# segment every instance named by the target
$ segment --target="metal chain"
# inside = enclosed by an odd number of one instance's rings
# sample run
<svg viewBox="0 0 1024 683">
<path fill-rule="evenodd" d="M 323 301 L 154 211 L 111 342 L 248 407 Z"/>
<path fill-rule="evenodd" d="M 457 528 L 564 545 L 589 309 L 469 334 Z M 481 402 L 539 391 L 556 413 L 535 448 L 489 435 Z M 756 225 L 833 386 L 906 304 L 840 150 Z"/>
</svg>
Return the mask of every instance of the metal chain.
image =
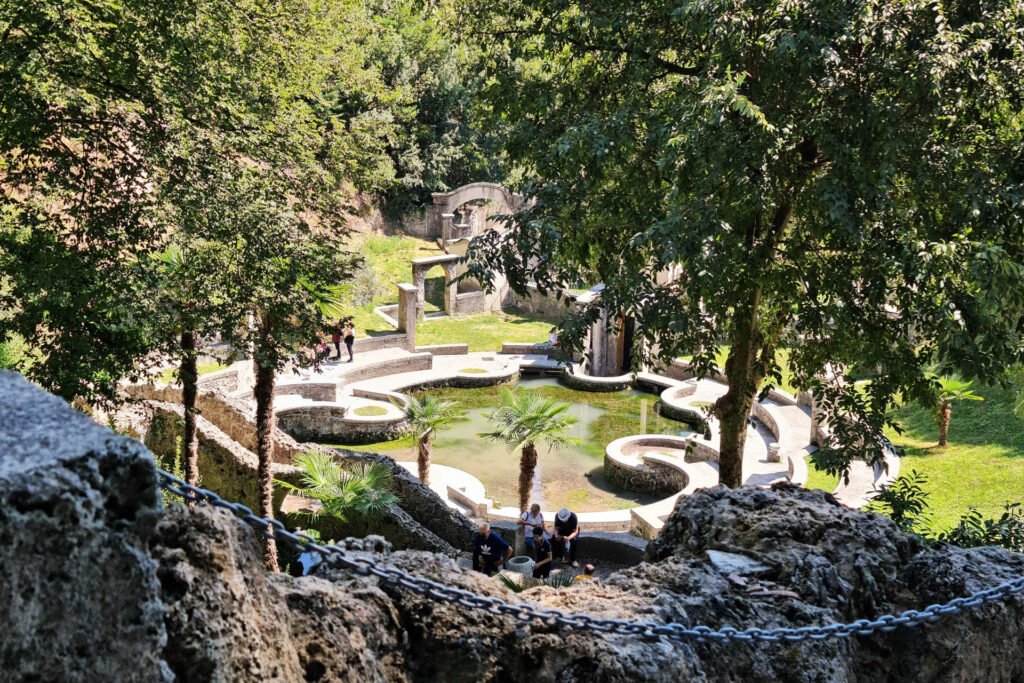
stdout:
<svg viewBox="0 0 1024 683">
<path fill-rule="evenodd" d="M 158 468 L 159 486 L 190 501 L 203 502 L 225 509 L 266 536 L 287 542 L 300 551 L 317 553 L 325 559 L 363 575 L 372 576 L 435 600 L 481 610 L 494 614 L 511 616 L 523 622 L 538 621 L 549 626 L 563 626 L 571 629 L 651 638 L 662 637 L 678 641 L 711 642 L 794 642 L 872 634 L 877 631 L 891 631 L 901 626 L 916 626 L 987 603 L 1024 592 L 1024 576 L 966 597 L 956 598 L 944 604 L 933 604 L 921 610 L 909 610 L 897 615 L 885 615 L 873 620 L 862 619 L 849 623 L 794 628 L 748 629 L 740 630 L 729 627 L 717 629 L 702 625 L 690 627 L 677 623 L 665 624 L 596 618 L 583 614 L 567 614 L 558 610 L 541 608 L 529 603 L 510 604 L 499 598 L 480 595 L 410 574 L 400 569 L 382 566 L 367 557 L 350 557 L 346 551 L 356 549 L 354 542 L 342 547 L 336 544 L 322 545 L 305 533 L 288 531 L 280 521 L 258 517 L 245 505 L 226 501 L 212 491 L 192 486 Z"/>
</svg>

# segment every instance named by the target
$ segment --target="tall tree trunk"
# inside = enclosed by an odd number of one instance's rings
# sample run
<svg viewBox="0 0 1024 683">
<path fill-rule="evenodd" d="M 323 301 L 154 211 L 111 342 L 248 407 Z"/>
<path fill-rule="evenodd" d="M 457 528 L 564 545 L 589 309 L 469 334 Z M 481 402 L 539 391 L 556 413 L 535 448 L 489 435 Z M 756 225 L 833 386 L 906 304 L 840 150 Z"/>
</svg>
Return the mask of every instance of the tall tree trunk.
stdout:
<svg viewBox="0 0 1024 683">
<path fill-rule="evenodd" d="M 275 369 L 273 365 L 265 366 L 261 364 L 258 354 L 254 360 L 255 383 L 254 394 L 256 402 L 256 417 L 259 499 L 259 516 L 273 519 L 273 483 L 271 469 L 274 443 L 272 433 L 274 419 L 273 400 L 273 393 L 275 381 Z M 274 571 L 278 570 L 276 544 L 272 537 L 266 539 L 265 550 L 265 559 L 268 569 Z"/>
<path fill-rule="evenodd" d="M 185 478 L 188 484 L 197 487 L 199 483 L 198 460 L 198 448 L 196 420 L 198 414 L 196 409 L 198 376 L 197 367 L 196 342 L 194 332 L 186 331 L 181 333 L 181 345 L 182 355 L 179 375 L 182 383 L 182 400 L 184 412 L 184 437 L 183 441 Z"/>
<path fill-rule="evenodd" d="M 730 352 L 725 369 L 729 391 L 716 402 L 714 412 L 720 422 L 720 456 L 719 460 L 720 482 L 731 488 L 740 487 L 743 482 L 743 458 L 749 413 L 758 392 L 766 367 L 765 358 L 774 353 L 777 338 L 767 344 L 762 331 L 760 319 L 760 302 L 762 295 L 762 284 L 753 282 L 746 302 L 736 307 L 733 318 L 735 322 Z M 785 199 L 776 206 L 769 224 L 764 226 L 762 213 L 758 213 L 748 227 L 746 238 L 751 251 L 748 266 L 756 274 L 774 259 L 775 248 L 787 229 L 794 207 L 791 200 Z M 809 165 L 818 152 L 812 142 L 808 142 L 802 154 Z M 779 319 L 780 326 L 785 320 Z"/>
<path fill-rule="evenodd" d="M 751 305 L 736 311 L 734 332 L 730 351 L 725 368 L 728 390 L 716 403 L 714 411 L 720 422 L 720 454 L 719 461 L 720 483 L 733 489 L 743 484 L 743 459 L 749 415 L 762 378 L 759 369 L 758 355 L 761 344 L 761 337 L 758 327 L 758 309 L 760 293 L 756 291 Z"/>
<path fill-rule="evenodd" d="M 940 404 L 938 412 L 938 447 L 945 448 L 947 445 L 948 430 L 951 419 L 951 402 L 944 400 L 940 400 Z"/>
<path fill-rule="evenodd" d="M 527 443 L 521 450 L 521 455 L 519 485 L 519 506 L 522 513 L 529 508 L 530 496 L 533 486 L 533 480 L 537 463 L 537 452 L 533 443 Z"/>
<path fill-rule="evenodd" d="M 417 444 L 417 451 L 418 471 L 420 480 L 423 485 L 429 486 L 429 471 L 431 455 L 431 438 L 429 434 L 419 438 Z"/>
</svg>

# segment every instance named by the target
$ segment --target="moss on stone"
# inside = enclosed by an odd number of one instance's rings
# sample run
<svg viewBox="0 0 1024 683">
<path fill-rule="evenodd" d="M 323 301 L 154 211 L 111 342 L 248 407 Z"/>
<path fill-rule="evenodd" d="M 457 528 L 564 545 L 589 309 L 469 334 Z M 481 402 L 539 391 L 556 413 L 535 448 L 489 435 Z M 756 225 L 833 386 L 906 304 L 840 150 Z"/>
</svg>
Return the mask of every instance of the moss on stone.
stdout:
<svg viewBox="0 0 1024 683">
<path fill-rule="evenodd" d="M 385 408 L 378 406 L 364 406 L 353 409 L 354 415 L 365 417 L 376 416 L 382 416 L 388 413 Z"/>
</svg>

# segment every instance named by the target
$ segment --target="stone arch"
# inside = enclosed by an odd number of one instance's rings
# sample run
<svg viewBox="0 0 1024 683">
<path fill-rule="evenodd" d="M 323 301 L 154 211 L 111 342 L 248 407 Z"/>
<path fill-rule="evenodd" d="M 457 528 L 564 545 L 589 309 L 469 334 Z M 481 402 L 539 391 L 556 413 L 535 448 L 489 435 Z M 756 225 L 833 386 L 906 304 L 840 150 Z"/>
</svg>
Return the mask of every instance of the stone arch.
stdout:
<svg viewBox="0 0 1024 683">
<path fill-rule="evenodd" d="M 432 193 L 433 204 L 430 208 L 431 234 L 440 235 L 443 245 L 447 245 L 448 241 L 453 238 L 452 219 L 455 211 L 465 203 L 477 200 L 487 200 L 499 202 L 507 206 L 511 212 L 520 211 L 524 202 L 523 196 L 512 192 L 500 184 L 488 182 L 477 182 L 468 184 L 446 193 Z"/>
<path fill-rule="evenodd" d="M 456 315 L 456 286 L 453 281 L 457 275 L 456 268 L 460 256 L 449 254 L 440 254 L 442 255 L 415 258 L 411 260 L 413 285 L 416 289 L 416 320 L 424 319 L 425 291 L 425 281 L 427 273 L 436 266 L 441 266 L 444 271 L 445 283 L 443 309 L 448 315 Z"/>
</svg>

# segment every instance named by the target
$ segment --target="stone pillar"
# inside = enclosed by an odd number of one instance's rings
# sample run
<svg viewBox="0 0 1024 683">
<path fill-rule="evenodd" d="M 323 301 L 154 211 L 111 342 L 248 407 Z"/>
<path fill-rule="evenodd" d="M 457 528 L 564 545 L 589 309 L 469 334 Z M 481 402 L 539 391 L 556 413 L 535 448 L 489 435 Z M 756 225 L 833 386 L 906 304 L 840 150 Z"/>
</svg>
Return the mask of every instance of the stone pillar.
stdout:
<svg viewBox="0 0 1024 683">
<path fill-rule="evenodd" d="M 418 291 L 416 287 L 408 283 L 399 283 L 398 287 L 399 291 L 399 303 L 397 319 L 398 323 L 398 330 L 406 333 L 409 350 L 415 350 L 415 344 L 417 313 L 417 301 Z"/>
<path fill-rule="evenodd" d="M 812 395 L 810 397 L 811 421 L 810 428 L 809 443 L 820 448 L 824 446 L 819 442 L 818 435 L 821 419 L 821 414 Z"/>
<path fill-rule="evenodd" d="M 412 285 L 416 291 L 416 319 L 421 321 L 424 317 L 425 299 L 425 281 L 426 269 L 418 267 L 414 265 L 412 269 L 413 281 Z"/>
<path fill-rule="evenodd" d="M 598 319 L 591 327 L 590 337 L 591 341 L 590 352 L 590 366 L 587 370 L 587 374 L 595 376 L 607 376 L 607 331 L 606 327 L 607 321 L 607 310 L 602 308 L 602 312 Z"/>
<path fill-rule="evenodd" d="M 456 277 L 456 270 L 457 268 L 455 264 L 447 264 L 443 266 L 445 274 L 444 309 L 447 314 L 451 316 L 456 315 L 456 309 L 457 285 L 454 281 Z"/>
<path fill-rule="evenodd" d="M 452 232 L 454 215 L 453 213 L 440 213 L 442 249 L 447 253 L 447 247 L 448 241 L 455 238 Z"/>
<path fill-rule="evenodd" d="M 771 463 L 780 463 L 781 461 L 780 444 L 776 442 L 772 442 L 768 444 L 767 461 Z"/>
</svg>

